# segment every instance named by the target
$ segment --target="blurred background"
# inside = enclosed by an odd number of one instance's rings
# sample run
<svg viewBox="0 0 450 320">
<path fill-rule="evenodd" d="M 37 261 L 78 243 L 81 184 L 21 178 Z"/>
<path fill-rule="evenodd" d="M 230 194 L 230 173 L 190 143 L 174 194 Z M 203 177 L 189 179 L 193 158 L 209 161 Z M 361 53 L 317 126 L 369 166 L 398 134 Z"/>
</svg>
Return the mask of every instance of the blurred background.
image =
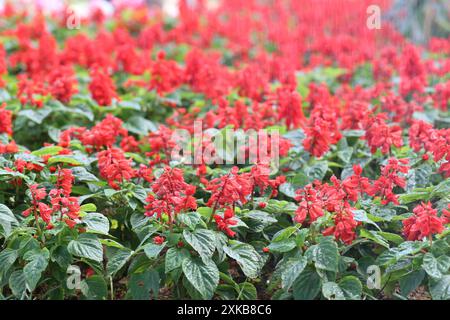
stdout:
<svg viewBox="0 0 450 320">
<path fill-rule="evenodd" d="M 425 44 L 433 37 L 450 37 L 450 0 L 380 0 L 372 2 L 375 4 L 379 3 L 388 4 L 388 9 L 381 13 L 382 19 L 391 23 L 395 26 L 397 30 L 414 42 L 420 44 Z M 30 8 L 35 4 L 44 11 L 49 12 L 53 12 L 63 10 L 69 6 L 82 16 L 86 16 L 93 7 L 100 8 L 105 14 L 112 14 L 116 8 L 127 6 L 139 6 L 146 5 L 150 8 L 159 8 L 167 15 L 174 17 L 178 16 L 178 0 L 16 0 L 8 2 L 18 6 L 22 6 Z M 322 4 L 328 2 L 331 7 L 341 6 L 345 11 L 345 6 L 350 0 L 311 0 L 311 7 L 318 3 Z M 215 8 L 221 0 L 204 0 L 202 1 L 208 8 Z M 187 0 L 188 5 L 194 6 L 198 0 Z M 5 4 L 9 0 L 0 0 L 0 10 Z M 268 3 L 281 0 L 260 0 L 261 2 Z"/>
</svg>

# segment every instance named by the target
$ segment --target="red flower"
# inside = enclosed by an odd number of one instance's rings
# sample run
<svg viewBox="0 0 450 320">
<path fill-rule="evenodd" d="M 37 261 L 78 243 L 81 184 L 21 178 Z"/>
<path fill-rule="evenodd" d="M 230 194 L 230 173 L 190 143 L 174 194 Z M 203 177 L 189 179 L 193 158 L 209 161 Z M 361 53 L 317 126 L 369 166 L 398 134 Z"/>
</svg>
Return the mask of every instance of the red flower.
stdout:
<svg viewBox="0 0 450 320">
<path fill-rule="evenodd" d="M 89 89 L 91 93 L 93 99 L 101 106 L 107 106 L 111 105 L 112 99 L 118 97 L 116 91 L 115 85 L 113 81 L 106 71 L 107 70 L 97 67 L 92 67 L 90 73 L 91 81 L 89 85 Z"/>
<path fill-rule="evenodd" d="M 415 207 L 413 211 L 414 215 L 404 220 L 403 221 L 403 233 L 408 241 L 421 240 L 426 237 L 430 237 L 434 234 L 440 234 L 444 229 L 445 218 L 439 218 L 437 215 L 437 210 L 433 209 L 430 202 L 426 203 L 422 203 Z"/>
<path fill-rule="evenodd" d="M 6 103 L 2 103 L 0 106 L 0 134 L 5 133 L 9 135 L 13 135 L 12 124 L 12 111 L 6 109 Z"/>
<path fill-rule="evenodd" d="M 49 75 L 49 90 L 52 96 L 56 99 L 64 103 L 68 103 L 70 100 L 73 94 L 77 92 L 76 85 L 76 80 L 75 75 L 73 69 L 69 66 L 60 66 L 52 71 Z"/>
<path fill-rule="evenodd" d="M 117 148 L 109 148 L 105 150 L 100 152 L 99 152 L 97 156 L 98 160 L 98 165 L 101 176 L 106 179 L 111 187 L 115 189 L 121 188 L 116 184 L 122 182 L 125 180 L 129 180 L 135 176 L 135 171 L 130 167 L 131 160 L 126 159 L 124 154 L 122 150 Z"/>
<path fill-rule="evenodd" d="M 347 178 L 342 182 L 342 186 L 348 197 L 352 201 L 358 201 L 358 195 L 363 193 L 370 194 L 371 192 L 371 185 L 369 179 L 361 176 L 362 172 L 362 169 L 360 165 L 353 165 L 353 169 L 354 173 L 353 175 Z"/>
<path fill-rule="evenodd" d="M 124 152 L 139 152 L 139 144 L 135 137 L 131 135 L 130 135 L 122 138 L 122 141 L 120 142 L 120 146 Z"/>
<path fill-rule="evenodd" d="M 158 245 L 162 245 L 164 243 L 165 239 L 164 237 L 160 236 L 155 236 L 153 239 L 153 243 Z"/>
<path fill-rule="evenodd" d="M 225 209 L 225 211 L 223 217 L 219 215 L 215 214 L 214 216 L 218 229 L 225 232 L 229 237 L 234 237 L 236 233 L 235 232 L 231 230 L 229 226 L 232 226 L 237 224 L 237 220 L 233 220 L 234 214 L 234 210 L 230 207 L 229 207 Z"/>
<path fill-rule="evenodd" d="M 409 171 L 409 167 L 405 165 L 408 163 L 408 159 L 400 159 L 390 158 L 387 165 L 383 167 L 382 166 L 381 175 L 374 183 L 369 193 L 371 195 L 379 195 L 382 199 L 381 203 L 385 205 L 391 202 L 398 205 L 398 196 L 393 193 L 393 188 L 397 186 L 404 189 L 406 186 L 406 182 L 405 178 L 399 175 L 399 173 L 405 174 Z"/>
<path fill-rule="evenodd" d="M 252 192 L 252 186 L 248 175 L 238 175 L 238 167 L 233 167 L 227 175 L 211 180 L 206 188 L 207 190 L 213 192 L 207 203 L 207 205 L 214 208 L 214 210 L 220 207 L 222 208 L 233 204 L 239 200 L 243 205 L 247 202 L 247 198 Z"/>
<path fill-rule="evenodd" d="M 327 228 L 321 233 L 326 236 L 334 234 L 335 238 L 343 241 L 347 245 L 351 244 L 356 237 L 355 229 L 359 224 L 359 222 L 355 221 L 353 214 L 350 208 L 349 208 L 337 213 L 333 218 L 334 222 L 334 226 Z"/>
<path fill-rule="evenodd" d="M 385 154 L 389 153 L 392 145 L 396 147 L 400 147 L 403 145 L 402 134 L 402 130 L 400 126 L 396 125 L 390 126 L 386 124 L 387 115 L 383 114 L 378 114 L 378 115 L 368 120 L 368 123 L 366 127 L 366 132 L 364 137 L 367 141 L 371 149 L 371 153 L 375 153 L 378 148 L 381 148 L 381 152 Z"/>
<path fill-rule="evenodd" d="M 297 128 L 303 125 L 306 119 L 303 113 L 302 104 L 300 96 L 296 91 L 295 88 L 291 88 L 290 86 L 284 86 L 277 89 L 276 93 L 277 97 L 278 105 L 278 120 L 285 120 L 287 128 L 290 129 Z"/>
<path fill-rule="evenodd" d="M 329 128 L 327 127 L 327 123 L 320 119 L 318 119 L 313 125 L 305 129 L 306 137 L 303 142 L 304 148 L 314 156 L 318 158 L 322 157 L 330 148 L 331 141 L 331 137 L 329 132 Z"/>
<path fill-rule="evenodd" d="M 36 220 L 38 215 L 50 226 L 51 224 L 51 215 L 53 211 L 47 204 L 40 202 L 42 200 L 47 196 L 47 194 L 44 188 L 39 188 L 39 184 L 33 184 L 29 186 L 32 200 L 31 203 L 32 206 L 23 212 L 23 215 L 27 217 L 32 213 L 36 216 Z"/>
<path fill-rule="evenodd" d="M 297 190 L 295 200 L 299 202 L 299 205 L 295 213 L 294 220 L 299 223 L 303 223 L 308 216 L 310 222 L 314 222 L 318 218 L 324 214 L 323 210 L 324 204 L 322 200 L 319 195 L 317 189 L 316 191 L 310 183 L 302 189 Z"/>
<path fill-rule="evenodd" d="M 152 216 L 156 214 L 159 219 L 163 213 L 169 215 L 169 222 L 172 223 L 174 214 L 177 214 L 183 211 L 194 210 L 197 208 L 196 200 L 193 196 L 197 187 L 187 184 L 184 180 L 182 169 L 166 167 L 161 175 L 152 185 L 152 190 L 155 195 L 149 194 L 146 200 L 148 204 L 145 207 L 145 215 Z"/>
<path fill-rule="evenodd" d="M 91 268 L 89 266 L 86 270 L 86 278 L 88 278 L 94 275 L 95 275 L 95 271 Z"/>
<path fill-rule="evenodd" d="M 97 150 L 103 147 L 111 147 L 116 141 L 117 137 L 121 136 L 126 137 L 128 134 L 127 130 L 122 127 L 122 120 L 110 114 L 108 114 L 101 122 L 97 124 L 89 130 L 82 128 L 76 129 L 72 129 L 73 135 L 77 137 L 85 146 L 92 146 Z"/>
<path fill-rule="evenodd" d="M 6 52 L 2 44 L 0 44 L 0 88 L 1 88 L 5 86 L 5 82 L 2 78 L 3 75 L 7 74 L 8 70 L 7 71 L 6 56 Z"/>
<path fill-rule="evenodd" d="M 159 130 L 155 132 L 150 132 L 148 138 L 151 150 L 150 152 L 146 153 L 147 156 L 152 157 L 156 157 L 157 160 L 153 162 L 155 163 L 162 162 L 167 164 L 170 159 L 170 154 L 172 150 L 176 145 L 176 143 L 173 139 L 173 131 L 164 125 L 160 125 Z M 159 161 L 159 153 L 161 152 L 164 154 L 166 158 L 164 161 Z"/>
<path fill-rule="evenodd" d="M 151 68 L 151 72 L 150 89 L 155 89 L 161 95 L 172 91 L 176 89 L 182 82 L 183 78 L 183 74 L 182 70 L 175 61 L 166 60 L 164 52 L 160 52 L 158 55 L 157 60 L 153 62 Z"/>
</svg>

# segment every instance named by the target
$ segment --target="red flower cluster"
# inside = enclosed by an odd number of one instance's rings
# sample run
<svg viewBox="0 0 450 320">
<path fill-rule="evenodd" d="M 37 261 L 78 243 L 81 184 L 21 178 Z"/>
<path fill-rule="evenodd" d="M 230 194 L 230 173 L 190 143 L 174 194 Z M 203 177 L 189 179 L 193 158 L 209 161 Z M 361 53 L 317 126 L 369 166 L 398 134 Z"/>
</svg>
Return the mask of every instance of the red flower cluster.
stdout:
<svg viewBox="0 0 450 320">
<path fill-rule="evenodd" d="M 161 95 L 172 91 L 178 87 L 182 83 L 183 79 L 183 72 L 178 66 L 176 62 L 170 60 L 166 60 L 164 52 L 159 52 L 158 55 L 157 60 L 152 63 L 151 70 L 151 78 L 149 86 L 150 89 L 154 89 Z"/>
<path fill-rule="evenodd" d="M 125 180 L 129 180 L 135 176 L 136 172 L 131 166 L 131 160 L 126 159 L 124 154 L 122 150 L 117 148 L 107 148 L 106 150 L 102 151 L 97 154 L 98 162 L 98 166 L 101 176 L 106 179 L 108 183 L 112 188 L 117 189 L 121 187 L 116 183 L 121 183 Z"/>
<path fill-rule="evenodd" d="M 60 214 L 60 220 L 65 222 L 71 229 L 76 225 L 80 209 L 77 197 L 70 196 L 72 189 L 72 185 L 74 181 L 74 177 L 70 169 L 59 169 L 57 177 L 56 187 L 49 192 L 51 206 L 48 205 L 41 201 L 46 198 L 48 192 L 43 188 L 39 188 L 39 184 L 33 184 L 29 186 L 32 201 L 31 202 L 31 207 L 23 212 L 24 216 L 34 215 L 37 224 L 39 215 L 47 225 L 47 229 L 53 228 L 52 219 L 52 214 L 59 212 Z"/>
<path fill-rule="evenodd" d="M 247 175 L 242 174 L 238 174 L 239 168 L 237 167 L 233 167 L 228 174 L 210 181 L 205 189 L 212 193 L 212 194 L 207 203 L 208 206 L 213 207 L 213 211 L 219 208 L 227 207 L 234 204 L 239 201 L 241 204 L 245 204 L 248 200 L 248 196 L 252 193 L 253 187 Z"/>
<path fill-rule="evenodd" d="M 333 218 L 334 222 L 334 226 L 329 227 L 321 233 L 326 236 L 333 234 L 336 239 L 340 239 L 347 245 L 351 244 L 356 237 L 356 232 L 353 232 L 359 224 L 354 218 L 353 214 L 350 208 L 347 208 L 335 214 Z"/>
<path fill-rule="evenodd" d="M 233 219 L 234 215 L 234 211 L 233 208 L 229 207 L 225 209 L 223 216 L 216 214 L 214 216 L 215 221 L 218 229 L 224 232 L 230 237 L 234 237 L 237 233 L 233 231 L 230 229 L 230 226 L 236 225 L 238 221 L 234 220 Z"/>
<path fill-rule="evenodd" d="M 89 89 L 92 95 L 92 98 L 101 106 L 110 106 L 113 98 L 118 98 L 116 91 L 115 85 L 113 81 L 105 69 L 97 66 L 92 68 L 90 73 L 91 81 L 89 85 Z"/>
<path fill-rule="evenodd" d="M 123 121 L 108 113 L 107 116 L 99 123 L 90 129 L 87 129 L 83 127 L 77 128 L 70 128 L 61 133 L 60 137 L 59 146 L 66 147 L 69 145 L 71 136 L 78 138 L 85 146 L 90 146 L 99 151 L 103 147 L 112 147 L 119 136 L 125 137 L 129 136 L 127 130 L 122 127 Z M 89 147 L 87 151 L 91 151 Z"/>
<path fill-rule="evenodd" d="M 63 218 L 67 225 L 72 228 L 76 223 L 75 219 L 78 219 L 80 208 L 77 197 L 71 197 L 70 195 L 72 191 L 72 185 L 74 181 L 74 177 L 70 169 L 59 169 L 58 172 L 56 188 L 52 189 L 49 193 L 51 199 L 50 201 L 52 205 L 53 212 L 60 212 L 61 216 L 61 221 Z M 66 216 L 66 218 L 62 217 Z"/>
<path fill-rule="evenodd" d="M 371 118 L 367 121 L 365 130 L 367 130 L 364 137 L 369 145 L 372 153 L 375 153 L 378 148 L 381 148 L 381 152 L 385 154 L 389 153 L 392 145 L 396 147 L 401 147 L 403 144 L 402 135 L 402 131 L 401 127 L 397 125 L 389 126 L 386 122 L 387 118 L 386 114 L 381 113 Z"/>
<path fill-rule="evenodd" d="M 395 204 L 399 204 L 398 200 L 398 196 L 393 192 L 393 188 L 397 186 L 404 189 L 406 185 L 406 181 L 404 177 L 400 176 L 399 173 L 406 174 L 409 170 L 408 163 L 408 159 L 401 159 L 389 158 L 386 166 L 382 167 L 381 171 L 381 175 L 374 183 L 369 194 L 373 195 L 377 195 L 381 197 L 381 202 L 383 205 L 387 204 L 391 202 Z"/>
<path fill-rule="evenodd" d="M 7 71 L 6 56 L 6 52 L 2 44 L 0 44 L 0 88 L 3 88 L 5 85 L 5 81 L 2 79 L 3 75 L 7 74 L 8 70 Z"/>
<path fill-rule="evenodd" d="M 159 219 L 163 214 L 167 214 L 169 218 L 169 223 L 173 223 L 174 215 L 184 211 L 193 210 L 197 208 L 196 200 L 193 196 L 196 190 L 195 186 L 189 184 L 184 181 L 183 173 L 182 169 L 166 167 L 160 177 L 155 180 L 151 187 L 153 194 L 148 194 L 146 201 L 148 203 L 145 207 L 145 215 L 152 216 L 156 214 Z"/>
<path fill-rule="evenodd" d="M 0 106 L 0 134 L 5 133 L 11 136 L 13 134 L 12 125 L 12 111 L 6 109 L 6 103 L 2 103 Z"/>
<path fill-rule="evenodd" d="M 310 184 L 301 189 L 296 191 L 297 195 L 295 199 L 298 203 L 298 207 L 296 211 L 294 220 L 299 223 L 303 223 L 308 217 L 310 223 L 314 222 L 320 217 L 324 215 L 324 210 L 323 212 L 324 205 L 321 196 L 317 190 Z"/>
<path fill-rule="evenodd" d="M 422 202 L 420 205 L 416 206 L 413 210 L 414 215 L 404 220 L 403 221 L 403 233 L 407 239 L 411 241 L 420 240 L 427 237 L 430 237 L 435 234 L 440 234 L 444 229 L 444 224 L 448 220 L 444 217 L 437 217 L 437 210 L 432 208 L 431 202 L 425 203 Z"/>
<path fill-rule="evenodd" d="M 424 150 L 433 154 L 434 160 L 437 162 L 442 160 L 446 160 L 441 163 L 439 170 L 446 178 L 450 177 L 450 129 L 434 129 L 431 124 L 421 121 L 414 121 L 409 131 L 409 138 L 411 147 L 417 152 L 423 148 Z"/>
<path fill-rule="evenodd" d="M 335 100 L 332 98 L 327 90 L 321 86 L 311 86 L 311 91 L 308 99 L 313 107 L 309 120 L 308 127 L 305 129 L 306 137 L 303 142 L 304 148 L 314 156 L 320 158 L 330 149 L 330 145 L 335 144 L 343 137 L 339 130 L 338 119 L 340 113 Z"/>
<path fill-rule="evenodd" d="M 69 103 L 72 96 L 74 94 L 77 92 L 76 85 L 76 80 L 74 72 L 72 66 L 60 66 L 52 71 L 49 75 L 49 91 L 52 96 L 56 99 L 64 103 Z"/>
</svg>

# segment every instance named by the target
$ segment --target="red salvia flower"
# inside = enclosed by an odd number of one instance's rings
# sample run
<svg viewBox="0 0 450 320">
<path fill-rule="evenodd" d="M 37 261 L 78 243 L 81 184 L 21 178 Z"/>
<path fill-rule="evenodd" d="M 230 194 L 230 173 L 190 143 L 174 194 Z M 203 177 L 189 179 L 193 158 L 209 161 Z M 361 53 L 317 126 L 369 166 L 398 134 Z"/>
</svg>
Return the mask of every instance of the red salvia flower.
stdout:
<svg viewBox="0 0 450 320">
<path fill-rule="evenodd" d="M 326 236 L 333 234 L 336 239 L 342 240 L 345 244 L 349 245 L 356 239 L 356 234 L 355 230 L 359 223 L 359 222 L 354 220 L 354 217 L 351 209 L 346 209 L 342 211 L 335 214 L 333 218 L 334 222 L 334 226 L 329 227 L 321 233 Z"/>
<path fill-rule="evenodd" d="M 91 81 L 89 85 L 89 89 L 91 93 L 93 99 L 101 106 L 110 106 L 113 98 L 118 98 L 114 82 L 105 69 L 98 67 L 93 67 L 90 73 Z"/>
<path fill-rule="evenodd" d="M 382 199 L 381 203 L 385 205 L 391 202 L 398 205 L 398 196 L 393 192 L 393 188 L 397 186 L 404 189 L 406 186 L 406 182 L 405 178 L 399 175 L 399 173 L 405 174 L 409 171 L 409 167 L 405 165 L 408 163 L 408 159 L 400 159 L 390 158 L 387 165 L 383 167 L 382 166 L 381 175 L 374 183 L 369 193 L 371 195 L 379 195 Z"/>
<path fill-rule="evenodd" d="M 223 216 L 223 217 L 217 214 L 213 215 L 218 229 L 224 232 L 230 237 L 234 237 L 237 233 L 233 231 L 230 229 L 230 226 L 236 225 L 238 221 L 234 220 L 233 221 L 234 214 L 234 210 L 230 207 L 229 207 L 225 209 Z"/>
<path fill-rule="evenodd" d="M 60 66 L 52 71 L 49 75 L 49 91 L 52 96 L 56 99 L 64 103 L 69 103 L 72 96 L 74 94 L 77 92 L 76 85 L 76 80 L 75 75 L 73 69 L 69 66 Z"/>
<path fill-rule="evenodd" d="M 445 222 L 445 218 L 439 218 L 437 215 L 437 210 L 433 209 L 430 202 L 426 203 L 422 202 L 420 205 L 416 206 L 413 210 L 414 215 L 404 220 L 403 221 L 403 233 L 408 241 L 422 240 L 423 238 L 430 237 L 435 234 L 440 234 L 444 229 L 443 223 Z"/>
<path fill-rule="evenodd" d="M 324 204 L 317 190 L 316 191 L 310 183 L 302 189 L 297 190 L 295 200 L 298 201 L 299 205 L 295 213 L 294 220 L 299 223 L 303 223 L 309 216 L 309 222 L 311 223 L 324 214 L 323 208 Z"/>
<path fill-rule="evenodd" d="M 368 123 L 366 127 L 366 133 L 364 137 L 367 141 L 371 149 L 371 152 L 374 153 L 379 148 L 381 148 L 381 152 L 385 154 L 389 153 L 392 145 L 396 147 L 400 147 L 403 145 L 402 134 L 402 130 L 400 126 L 396 125 L 389 126 L 386 123 L 387 116 L 384 114 L 378 114 L 378 115 L 368 120 Z"/>
<path fill-rule="evenodd" d="M 105 150 L 100 152 L 99 152 L 97 156 L 98 160 L 98 165 L 101 176 L 106 179 L 111 187 L 115 189 L 119 189 L 120 188 L 117 183 L 121 183 L 125 180 L 129 180 L 135 176 L 135 172 L 131 166 L 131 160 L 126 159 L 124 154 L 122 150 L 117 148 L 109 148 Z"/>
<path fill-rule="evenodd" d="M 11 136 L 13 134 L 12 125 L 12 111 L 6 109 L 6 103 L 2 103 L 0 106 L 0 134 L 5 133 Z"/>
<path fill-rule="evenodd" d="M 193 210 L 197 208 L 196 200 L 193 196 L 196 190 L 195 186 L 189 184 L 184 181 L 183 173 L 182 169 L 166 167 L 160 177 L 153 182 L 152 187 L 153 194 L 148 194 L 146 201 L 148 203 L 145 207 L 145 215 L 152 216 L 156 214 L 159 219 L 164 213 L 168 215 L 170 224 L 173 222 L 174 215 L 184 211 Z"/>
<path fill-rule="evenodd" d="M 164 237 L 160 236 L 155 236 L 153 239 L 153 243 L 158 245 L 162 245 L 164 243 L 165 239 Z"/>
<path fill-rule="evenodd" d="M 238 167 L 233 167 L 229 173 L 219 178 L 215 178 L 209 182 L 206 188 L 207 190 L 213 192 L 207 203 L 207 205 L 214 208 L 214 209 L 226 207 L 240 201 L 242 205 L 248 201 L 247 197 L 252 193 L 252 186 L 248 175 L 238 175 Z"/>
</svg>

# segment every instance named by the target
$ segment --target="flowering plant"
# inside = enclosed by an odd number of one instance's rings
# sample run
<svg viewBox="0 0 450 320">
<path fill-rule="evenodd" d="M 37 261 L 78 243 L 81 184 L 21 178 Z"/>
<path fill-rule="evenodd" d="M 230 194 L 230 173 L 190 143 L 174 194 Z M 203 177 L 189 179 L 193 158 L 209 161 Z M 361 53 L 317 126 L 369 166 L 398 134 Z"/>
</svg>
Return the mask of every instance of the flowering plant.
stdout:
<svg viewBox="0 0 450 320">
<path fill-rule="evenodd" d="M 366 29 L 366 7 L 374 1 L 354 1 L 348 9 L 349 19 L 329 20 L 338 9 L 338 2 L 293 0 L 276 2 L 271 6 L 255 1 L 222 1 L 217 8 L 180 1 L 178 19 L 174 20 L 144 6 L 117 9 L 111 17 L 99 10 L 81 20 L 79 29 L 66 28 L 66 12 L 30 14 L 7 3 L 0 16 L 0 299 L 354 299 L 415 298 L 421 291 L 425 298 L 450 299 L 450 40 L 434 38 L 428 47 L 415 46 L 389 26 L 370 32 Z M 255 133 L 247 146 L 233 148 L 249 131 Z M 391 1 L 379 0 L 380 6 L 387 9 Z"/>
</svg>

